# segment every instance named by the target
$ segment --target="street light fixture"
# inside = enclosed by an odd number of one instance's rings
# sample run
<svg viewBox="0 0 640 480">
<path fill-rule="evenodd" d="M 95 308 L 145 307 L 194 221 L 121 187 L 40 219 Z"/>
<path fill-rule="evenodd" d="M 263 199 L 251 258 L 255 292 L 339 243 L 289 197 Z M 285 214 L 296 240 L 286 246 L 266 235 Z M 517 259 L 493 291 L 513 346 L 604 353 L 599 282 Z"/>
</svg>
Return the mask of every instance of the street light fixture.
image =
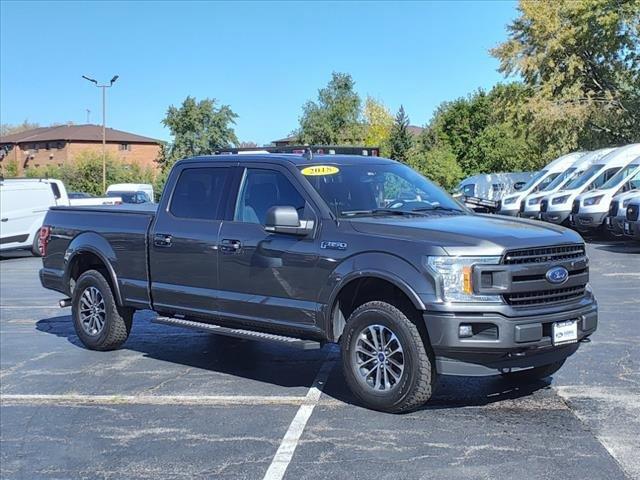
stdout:
<svg viewBox="0 0 640 480">
<path fill-rule="evenodd" d="M 103 180 L 103 192 L 107 191 L 106 190 L 106 100 L 106 88 L 111 88 L 120 76 L 116 75 L 111 79 L 109 84 L 105 84 L 101 85 L 94 79 L 84 75 L 82 75 L 82 79 L 83 78 L 90 82 L 94 83 L 97 87 L 102 89 L 102 110 L 103 114 L 102 129 L 102 164 L 103 170 L 102 174 Z"/>
</svg>

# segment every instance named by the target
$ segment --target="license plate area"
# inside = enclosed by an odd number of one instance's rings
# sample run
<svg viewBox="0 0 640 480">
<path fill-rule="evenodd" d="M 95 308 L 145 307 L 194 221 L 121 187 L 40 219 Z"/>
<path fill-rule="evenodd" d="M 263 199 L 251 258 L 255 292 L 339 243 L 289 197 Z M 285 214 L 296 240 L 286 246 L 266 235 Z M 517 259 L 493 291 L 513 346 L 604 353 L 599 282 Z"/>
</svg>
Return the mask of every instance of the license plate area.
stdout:
<svg viewBox="0 0 640 480">
<path fill-rule="evenodd" d="M 624 233 L 630 235 L 631 233 L 630 223 L 626 221 L 624 223 Z"/>
<path fill-rule="evenodd" d="M 552 341 L 553 345 L 559 345 L 572 343 L 576 343 L 578 339 L 578 320 L 570 320 L 566 321 L 553 323 L 552 328 Z"/>
</svg>

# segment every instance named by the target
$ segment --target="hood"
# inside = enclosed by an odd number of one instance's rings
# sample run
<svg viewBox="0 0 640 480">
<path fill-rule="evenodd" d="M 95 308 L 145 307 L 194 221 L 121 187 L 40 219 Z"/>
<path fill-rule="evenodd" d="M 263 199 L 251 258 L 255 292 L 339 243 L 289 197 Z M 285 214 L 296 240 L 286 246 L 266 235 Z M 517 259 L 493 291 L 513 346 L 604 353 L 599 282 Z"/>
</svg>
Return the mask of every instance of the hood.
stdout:
<svg viewBox="0 0 640 480">
<path fill-rule="evenodd" d="M 563 227 L 538 221 L 492 215 L 473 214 L 471 215 L 453 215 L 414 217 L 366 217 L 351 220 L 352 227 L 360 233 L 423 242 L 443 248 L 451 255 L 500 255 L 507 249 L 548 246 L 572 243 L 584 243 L 579 234 Z"/>
</svg>

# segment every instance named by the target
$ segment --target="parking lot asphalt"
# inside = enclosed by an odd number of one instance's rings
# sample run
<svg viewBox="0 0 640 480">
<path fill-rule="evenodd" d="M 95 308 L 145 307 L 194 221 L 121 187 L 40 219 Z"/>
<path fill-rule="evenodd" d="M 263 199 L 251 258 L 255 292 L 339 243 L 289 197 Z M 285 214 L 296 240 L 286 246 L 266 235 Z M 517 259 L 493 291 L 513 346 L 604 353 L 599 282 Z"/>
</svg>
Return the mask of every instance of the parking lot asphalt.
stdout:
<svg viewBox="0 0 640 480">
<path fill-rule="evenodd" d="M 526 387 L 513 385 L 499 378 L 442 377 L 432 400 L 419 411 L 404 415 L 384 414 L 361 408 L 348 391 L 341 376 L 337 349 L 330 345 L 315 351 L 301 351 L 282 346 L 227 338 L 150 323 L 151 312 L 137 313 L 130 338 L 120 351 L 96 352 L 84 349 L 75 335 L 68 310 L 55 306 L 61 295 L 42 289 L 37 278 L 40 260 L 18 252 L 0 259 L 0 474 L 5 479 L 67 478 L 179 478 L 316 479 L 365 478 L 392 479 L 525 478 L 529 479 L 640 478 L 640 244 L 591 241 L 587 248 L 591 261 L 591 281 L 600 306 L 599 330 L 553 378 Z"/>
</svg>

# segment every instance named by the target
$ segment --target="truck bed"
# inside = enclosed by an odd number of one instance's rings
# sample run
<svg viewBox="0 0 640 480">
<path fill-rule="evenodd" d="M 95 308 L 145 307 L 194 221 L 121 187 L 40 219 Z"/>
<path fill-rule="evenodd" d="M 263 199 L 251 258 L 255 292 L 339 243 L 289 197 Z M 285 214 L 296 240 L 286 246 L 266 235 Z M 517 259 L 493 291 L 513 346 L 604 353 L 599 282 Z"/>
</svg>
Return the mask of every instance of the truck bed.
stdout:
<svg viewBox="0 0 640 480">
<path fill-rule="evenodd" d="M 148 252 L 147 248 L 149 229 L 158 206 L 154 204 L 143 204 L 139 205 L 114 205 L 56 207 L 50 208 L 44 224 L 51 227 L 50 239 L 47 245 L 47 255 L 43 260 L 42 281 L 48 287 L 70 296 L 70 273 L 72 276 L 74 262 L 91 262 L 92 255 L 100 258 L 103 264 L 111 266 L 109 274 L 115 286 L 115 292 L 123 304 L 140 308 L 151 308 L 149 289 Z"/>
</svg>

